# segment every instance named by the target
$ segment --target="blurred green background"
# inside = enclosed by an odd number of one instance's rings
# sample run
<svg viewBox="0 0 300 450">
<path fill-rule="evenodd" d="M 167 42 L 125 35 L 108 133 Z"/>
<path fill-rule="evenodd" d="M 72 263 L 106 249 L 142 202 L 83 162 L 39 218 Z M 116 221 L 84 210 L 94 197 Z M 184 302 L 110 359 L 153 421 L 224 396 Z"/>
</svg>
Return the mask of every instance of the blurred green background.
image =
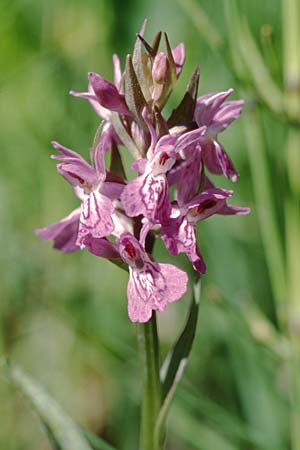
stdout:
<svg viewBox="0 0 300 450">
<path fill-rule="evenodd" d="M 0 132 L 1 152 L 0 175 L 0 318 L 1 322 L 0 355 L 9 356 L 44 386 L 76 421 L 122 450 L 137 449 L 140 388 L 135 326 L 128 321 L 126 307 L 127 274 L 111 264 L 84 251 L 68 255 L 60 254 L 34 234 L 34 229 L 54 222 L 68 214 L 78 204 L 71 189 L 56 172 L 55 163 L 48 158 L 52 151 L 50 141 L 54 139 L 86 156 L 99 122 L 88 102 L 67 95 L 70 88 L 82 92 L 87 86 L 87 71 L 94 71 L 112 79 L 111 53 L 118 53 L 123 64 L 125 55 L 132 51 L 136 33 L 145 17 L 149 19 L 146 37 L 150 40 L 157 30 L 166 30 L 173 47 L 183 41 L 186 46 L 186 64 L 171 100 L 172 106 L 179 102 L 194 66 L 200 64 L 201 76 L 199 94 L 236 87 L 235 98 L 246 98 L 247 104 L 242 117 L 220 137 L 241 175 L 235 189 L 233 204 L 252 207 L 252 215 L 244 217 L 214 217 L 200 225 L 199 242 L 209 270 L 203 279 L 203 293 L 198 331 L 187 371 L 176 395 L 168 425 L 168 450 L 300 450 L 299 331 L 300 327 L 299 210 L 299 85 L 299 4 L 297 0 L 237 0 L 124 1 L 120 0 L 0 0 Z M 45 435 L 27 400 L 0 373 L 0 448 L 7 450 L 51 449 Z M 159 322 L 163 356 L 182 328 L 189 301 L 188 294 L 185 299 L 170 306 Z M 172 261 L 162 245 L 157 245 L 156 254 L 161 261 Z M 177 265 L 188 270 L 186 257 L 178 257 Z M 231 183 L 215 177 L 220 187 L 230 187 Z"/>
</svg>

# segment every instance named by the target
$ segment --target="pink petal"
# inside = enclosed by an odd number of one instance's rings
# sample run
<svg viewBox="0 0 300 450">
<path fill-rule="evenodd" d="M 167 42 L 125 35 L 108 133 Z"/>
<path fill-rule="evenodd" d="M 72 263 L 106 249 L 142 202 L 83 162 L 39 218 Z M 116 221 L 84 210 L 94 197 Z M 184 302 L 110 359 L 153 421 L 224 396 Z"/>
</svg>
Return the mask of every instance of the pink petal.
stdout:
<svg viewBox="0 0 300 450">
<path fill-rule="evenodd" d="M 178 180 L 177 189 L 177 194 L 176 196 L 179 206 L 185 205 L 189 201 L 194 197 L 199 190 L 200 183 L 201 177 L 200 173 L 202 164 L 201 163 L 201 151 L 198 150 L 194 152 L 194 157 L 187 161 L 183 161 L 181 164 L 181 169 L 180 176 Z"/>
<path fill-rule="evenodd" d="M 223 189 L 213 188 L 202 192 L 196 196 L 185 206 L 189 209 L 187 213 L 190 220 L 197 222 L 205 219 L 213 215 L 218 213 L 223 208 L 226 203 L 227 198 L 233 195 L 233 191 Z"/>
<path fill-rule="evenodd" d="M 238 100 L 234 101 L 229 101 L 223 104 L 219 109 L 215 115 L 211 124 L 210 128 L 211 132 L 216 134 L 223 131 L 235 120 L 239 117 L 243 109 L 242 107 L 245 101 L 242 100 Z"/>
<path fill-rule="evenodd" d="M 130 275 L 127 288 L 128 308 L 128 314 L 131 321 L 134 322 L 145 323 L 151 318 L 152 314 L 152 309 L 151 304 L 140 297 L 140 293 L 137 287 L 137 281 L 135 280 L 134 269 L 130 269 Z"/>
<path fill-rule="evenodd" d="M 194 270 L 199 273 L 204 274 L 206 273 L 206 265 L 198 248 L 198 246 L 196 246 L 193 252 L 189 253 L 188 256 L 191 261 L 193 265 Z"/>
<path fill-rule="evenodd" d="M 209 126 L 214 117 L 218 110 L 227 98 L 231 95 L 234 90 L 232 88 L 223 92 L 211 93 L 198 98 L 196 104 L 194 116 L 197 123 L 199 127 L 204 125 Z"/>
<path fill-rule="evenodd" d="M 78 153 L 60 144 L 56 141 L 51 141 L 51 145 L 59 152 L 64 156 L 62 157 L 58 155 L 52 155 L 52 158 L 55 159 L 60 160 L 64 160 L 66 156 L 68 158 L 72 158 L 84 161 L 84 158 Z"/>
<path fill-rule="evenodd" d="M 202 137 L 203 137 L 207 129 L 204 125 L 203 127 L 198 128 L 195 130 L 190 131 L 183 134 L 179 137 L 176 143 L 175 148 L 176 152 L 184 151 L 187 148 L 200 142 Z"/>
<path fill-rule="evenodd" d="M 169 264 L 158 264 L 161 274 L 166 280 L 166 285 L 163 297 L 165 304 L 179 300 L 185 293 L 187 289 L 188 277 L 186 273 L 180 269 L 173 265 Z"/>
<path fill-rule="evenodd" d="M 100 188 L 100 192 L 104 195 L 112 200 L 120 198 L 123 191 L 126 185 L 122 183 L 105 181 L 101 186 Z"/>
<path fill-rule="evenodd" d="M 240 207 L 232 205 L 229 205 L 225 204 L 217 213 L 217 214 L 224 215 L 246 215 L 250 213 L 251 211 L 252 210 L 248 207 Z"/>
<path fill-rule="evenodd" d="M 216 141 L 214 141 L 214 145 L 217 159 L 218 159 L 220 166 L 222 168 L 223 174 L 228 178 L 232 178 L 230 179 L 234 182 L 238 181 L 239 175 L 236 171 L 234 166 L 231 160 L 226 152 L 222 146 Z"/>
<path fill-rule="evenodd" d="M 78 208 L 73 211 L 66 217 L 61 220 L 57 223 L 47 226 L 49 227 L 41 228 L 34 231 L 39 236 L 40 236 L 46 240 L 54 240 L 54 247 L 64 253 L 72 252 L 79 249 L 78 245 L 76 243 L 77 236 L 78 232 L 80 212 L 80 208 Z"/>
<path fill-rule="evenodd" d="M 139 174 L 143 174 L 145 171 L 147 163 L 147 159 L 145 158 L 141 158 L 132 162 L 131 167 L 132 170 L 138 172 Z"/>
<path fill-rule="evenodd" d="M 55 149 L 61 153 L 61 155 L 51 155 L 51 158 L 62 162 L 57 165 L 57 169 L 60 175 L 61 175 L 74 187 L 78 186 L 83 187 L 88 185 L 92 186 L 93 184 L 98 182 L 98 176 L 95 169 L 91 165 L 86 162 L 82 156 L 74 151 L 63 146 L 54 141 L 53 140 L 52 144 Z"/>
<path fill-rule="evenodd" d="M 185 253 L 193 264 L 195 270 L 201 273 L 205 273 L 206 269 L 206 266 L 197 245 L 196 234 L 196 228 L 195 224 L 190 224 L 186 217 L 175 219 L 166 226 L 163 226 L 161 230 L 162 237 L 165 244 L 168 249 L 174 256 L 180 253 Z"/>
<path fill-rule="evenodd" d="M 95 238 L 90 235 L 88 235 L 82 239 L 84 246 L 94 255 L 108 259 L 120 259 L 120 255 L 117 248 L 117 245 L 109 241 L 105 238 Z"/>
<path fill-rule="evenodd" d="M 182 68 L 184 64 L 185 58 L 185 48 L 183 43 L 180 43 L 176 48 L 172 50 L 172 53 L 176 67 L 176 73 L 177 77 L 180 75 Z"/>
<path fill-rule="evenodd" d="M 192 263 L 195 271 L 205 274 L 206 270 L 206 266 L 198 247 L 197 243 L 196 232 L 196 226 L 190 223 L 185 219 L 184 219 L 179 229 L 178 238 L 179 241 L 178 246 L 179 252 L 185 252 L 188 257 Z"/>
<path fill-rule="evenodd" d="M 90 166 L 86 163 L 81 161 L 70 161 L 62 163 L 57 165 L 57 170 L 60 175 L 64 177 L 66 181 L 74 187 L 78 186 L 81 187 L 87 187 L 91 188 L 98 181 L 97 176 L 95 169 Z"/>
<path fill-rule="evenodd" d="M 121 114 L 131 115 L 127 107 L 124 96 L 118 92 L 116 86 L 96 73 L 90 72 L 88 76 L 93 89 L 98 100 L 101 105 L 108 110 L 117 112 Z"/>
<path fill-rule="evenodd" d="M 72 91 L 69 92 L 71 96 L 87 99 L 97 114 L 102 118 L 106 120 L 110 120 L 111 112 L 107 109 L 101 106 L 94 92 L 92 87 L 89 82 L 89 92 L 85 92 L 81 93 L 80 92 Z"/>
<path fill-rule="evenodd" d="M 116 54 L 114 54 L 113 57 L 114 75 L 114 84 L 117 88 L 119 92 L 120 91 L 121 85 L 122 75 L 120 61 L 119 56 Z"/>
<path fill-rule="evenodd" d="M 169 191 L 167 179 L 165 175 L 159 175 L 153 176 L 151 173 L 144 178 L 143 183 L 141 189 L 141 196 L 144 207 L 143 213 L 146 217 L 154 222 L 162 223 L 167 220 L 170 216 L 171 210 L 171 206 L 169 198 Z"/>
<path fill-rule="evenodd" d="M 239 176 L 239 175 L 236 171 L 232 162 L 222 146 L 215 140 L 207 140 L 201 145 L 204 163 L 210 172 L 214 174 L 224 174 L 227 178 L 231 178 L 233 182 L 236 182 Z"/>
<path fill-rule="evenodd" d="M 121 202 L 124 209 L 126 213 L 129 217 L 135 217 L 143 213 L 144 209 L 144 205 L 142 201 L 141 196 L 140 190 L 143 184 L 145 178 L 143 175 L 131 181 L 126 185 L 122 193 L 121 198 Z"/>
<path fill-rule="evenodd" d="M 114 226 L 112 216 L 114 209 L 113 205 L 110 199 L 103 195 L 97 191 L 93 191 L 90 195 L 86 196 L 81 206 L 81 211 L 78 235 L 77 244 L 84 248 L 83 238 L 89 234 L 95 238 L 100 238 L 110 235 L 114 229 Z"/>
<path fill-rule="evenodd" d="M 103 180 L 105 179 L 106 175 L 106 170 L 105 165 L 104 154 L 107 149 L 108 144 L 110 141 L 110 133 L 106 131 L 102 131 L 102 134 L 98 144 L 95 149 L 92 160 L 93 160 L 98 176 Z"/>
<path fill-rule="evenodd" d="M 114 214 L 113 212 L 112 217 L 114 224 L 113 236 L 120 238 L 124 233 L 128 233 L 133 234 L 134 230 L 133 231 L 134 225 L 133 220 L 117 209 L 115 209 Z"/>
<path fill-rule="evenodd" d="M 169 264 L 158 264 L 149 262 L 142 270 L 130 268 L 130 276 L 127 290 L 128 302 L 128 311 L 130 320 L 134 322 L 146 322 L 151 318 L 152 310 L 163 311 L 168 303 L 180 299 L 187 289 L 188 278 L 186 273 L 174 266 Z"/>
</svg>

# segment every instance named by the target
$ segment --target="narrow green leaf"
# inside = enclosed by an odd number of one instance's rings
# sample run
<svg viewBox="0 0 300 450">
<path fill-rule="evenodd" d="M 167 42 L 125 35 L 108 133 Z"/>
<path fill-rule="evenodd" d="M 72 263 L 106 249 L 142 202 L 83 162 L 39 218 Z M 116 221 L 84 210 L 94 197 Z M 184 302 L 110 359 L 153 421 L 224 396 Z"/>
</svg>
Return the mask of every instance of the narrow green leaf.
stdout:
<svg viewBox="0 0 300 450">
<path fill-rule="evenodd" d="M 270 373 L 270 360 L 266 359 L 266 354 L 259 345 L 258 346 L 249 334 L 244 324 L 241 320 L 241 316 L 230 312 L 227 316 L 229 331 L 226 336 L 229 351 L 228 364 L 232 369 L 239 400 L 247 425 L 255 432 L 256 436 L 260 442 L 260 448 L 269 449 L 280 449 L 284 448 L 284 443 L 288 422 L 287 418 L 288 412 L 288 408 L 285 402 L 283 402 L 280 394 L 276 386 L 276 382 Z M 259 365 L 256 361 L 260 361 Z"/>
<path fill-rule="evenodd" d="M 262 123 L 261 114 L 257 113 L 253 110 L 248 112 L 247 120 L 243 120 L 244 130 L 246 139 L 250 168 L 253 178 L 253 184 L 256 212 L 260 229 L 265 256 L 268 267 L 274 298 L 276 303 L 277 315 L 278 320 L 283 328 L 286 321 L 284 303 L 286 296 L 286 268 L 282 237 L 278 226 L 270 168 L 266 152 L 267 144 L 262 129 Z"/>
<path fill-rule="evenodd" d="M 103 128 L 105 124 L 105 121 L 101 121 L 101 122 L 98 127 L 95 134 L 93 142 L 93 150 L 95 151 L 96 148 L 100 140 L 102 133 Z"/>
<path fill-rule="evenodd" d="M 135 71 L 131 55 L 127 55 L 126 61 L 125 78 L 125 97 L 128 107 L 143 127 L 147 128 L 141 115 L 143 108 L 147 106 L 147 103 L 144 96 Z"/>
<path fill-rule="evenodd" d="M 178 107 L 173 110 L 171 115 L 168 121 L 168 126 L 171 127 L 178 125 L 181 125 L 187 122 L 192 121 L 194 113 L 197 96 L 198 92 L 198 88 L 200 75 L 200 70 L 198 66 L 193 73 L 190 80 L 185 94 Z"/>
<path fill-rule="evenodd" d="M 200 3 L 195 0 L 177 0 L 178 3 L 189 17 L 190 17 L 195 26 L 205 41 L 209 44 L 212 49 L 220 48 L 223 44 L 223 40 L 217 28 L 213 24 L 213 23 L 207 15 L 203 7 L 200 6 Z"/>
<path fill-rule="evenodd" d="M 138 32 L 137 36 L 140 40 L 145 48 L 149 55 L 153 58 L 156 56 L 159 46 L 161 38 L 162 33 L 160 30 L 155 36 L 151 44 L 149 44 L 143 36 L 139 33 Z"/>
<path fill-rule="evenodd" d="M 200 287 L 201 281 L 200 278 L 194 285 L 193 290 L 193 294 L 188 317 L 184 328 L 176 343 L 173 348 L 169 353 L 166 358 L 161 369 L 161 379 L 163 386 L 163 399 L 167 396 L 174 383 L 178 383 L 181 377 L 187 361 L 187 358 L 191 350 L 195 335 L 197 323 L 200 298 Z"/>
<path fill-rule="evenodd" d="M 181 334 L 173 348 L 166 357 L 161 369 L 162 395 L 163 401 L 157 420 L 155 430 L 155 437 L 157 445 L 163 440 L 163 435 L 164 425 L 171 402 L 178 384 L 181 379 L 187 364 L 189 354 L 191 350 L 195 335 L 198 318 L 201 288 L 201 280 L 200 277 L 195 282 L 193 288 L 193 295 L 186 324 Z"/>
<path fill-rule="evenodd" d="M 141 62 L 142 58 L 142 44 L 139 38 L 137 38 L 135 44 L 133 54 L 133 62 L 135 67 L 137 68 Z M 145 19 L 138 34 L 143 37 L 146 27 L 147 23 L 147 19 Z"/>
<path fill-rule="evenodd" d="M 184 448 L 188 448 L 190 450 L 232 450 L 249 449 L 250 447 L 246 445 L 242 447 L 239 443 L 229 438 L 226 432 L 222 433 L 218 428 L 213 426 L 208 422 L 203 421 L 203 419 L 191 414 L 184 409 L 174 405 L 174 409 L 170 423 L 170 432 L 175 438 L 175 443 L 178 438 L 184 442 Z M 254 448 L 258 450 L 258 446 Z M 268 448 L 271 449 L 275 449 L 271 447 Z M 263 450 L 260 447 L 259 450 Z"/>
<path fill-rule="evenodd" d="M 254 448 L 262 448 L 262 442 L 260 438 L 260 433 L 247 424 L 239 415 L 227 410 L 225 407 L 220 405 L 209 397 L 209 395 L 201 394 L 197 388 L 191 383 L 188 384 L 184 386 L 182 385 L 179 387 L 176 395 L 180 405 L 180 409 L 184 410 L 188 416 L 199 417 L 203 417 L 202 422 L 208 423 L 221 433 L 225 433 L 227 437 L 234 441 L 238 441 L 245 446 L 250 442 Z"/>
<path fill-rule="evenodd" d="M 299 121 L 300 115 L 300 5 L 298 0 L 282 0 L 282 22 L 283 44 L 283 54 L 284 62 L 283 66 L 284 76 L 284 80 L 286 95 L 286 106 L 289 117 Z"/>
<path fill-rule="evenodd" d="M 62 448 L 59 443 L 56 439 L 51 430 L 51 429 L 46 423 L 42 422 L 43 427 L 47 435 L 48 440 L 52 449 L 55 450 L 62 450 Z"/>
<path fill-rule="evenodd" d="M 135 159 L 142 157 L 139 151 L 139 150 L 131 137 L 128 133 L 121 119 L 117 113 L 112 113 L 112 123 L 117 134 L 121 140 L 123 144 L 130 152 Z"/>
<path fill-rule="evenodd" d="M 162 32 L 160 30 L 155 36 L 151 44 L 151 46 L 153 51 L 154 57 L 157 54 L 161 39 Z"/>
<path fill-rule="evenodd" d="M 139 33 L 138 33 L 134 48 L 132 59 L 133 66 L 135 70 L 136 75 L 141 87 L 144 97 L 148 100 L 152 97 L 149 89 L 148 82 L 145 75 L 143 63 L 142 46 L 143 44 L 140 38 L 144 38 L 144 35 L 147 23 L 146 18 L 143 23 Z"/>
<path fill-rule="evenodd" d="M 171 74 L 171 78 L 170 89 L 173 90 L 171 89 L 175 86 L 177 78 L 176 75 L 176 67 L 171 48 L 167 34 L 168 33 L 164 33 L 164 36 L 167 53 L 168 58 L 170 66 Z"/>
<path fill-rule="evenodd" d="M 73 419 L 66 414 L 60 406 L 39 384 L 34 381 L 18 367 L 9 365 L 8 370 L 9 378 L 18 386 L 31 402 L 34 408 L 41 420 L 45 428 L 52 446 L 54 450 L 93 450 L 83 435 L 81 430 L 73 420 Z M 98 446 L 97 450 L 115 450 L 103 441 L 102 447 Z"/>
<path fill-rule="evenodd" d="M 284 109 L 284 101 L 283 96 L 279 88 L 273 80 L 265 63 L 260 51 L 249 27 L 248 20 L 244 17 L 239 26 L 239 34 L 236 41 L 239 43 L 240 51 L 244 64 L 247 68 L 249 73 L 251 76 L 256 90 L 268 106 L 272 110 L 278 113 L 282 113 Z"/>
<path fill-rule="evenodd" d="M 249 78 L 249 74 L 241 56 L 239 43 L 237 38 L 239 31 L 240 18 L 238 9 L 235 0 L 228 0 L 225 2 L 223 2 L 224 14 L 226 29 L 227 42 L 228 62 L 229 67 L 235 75 L 239 80 L 243 80 L 243 84 L 248 83 Z"/>
<path fill-rule="evenodd" d="M 156 56 L 155 55 L 153 51 L 153 49 L 151 45 L 150 45 L 138 32 L 137 37 L 140 39 L 146 50 L 149 54 L 152 57 Z"/>
</svg>

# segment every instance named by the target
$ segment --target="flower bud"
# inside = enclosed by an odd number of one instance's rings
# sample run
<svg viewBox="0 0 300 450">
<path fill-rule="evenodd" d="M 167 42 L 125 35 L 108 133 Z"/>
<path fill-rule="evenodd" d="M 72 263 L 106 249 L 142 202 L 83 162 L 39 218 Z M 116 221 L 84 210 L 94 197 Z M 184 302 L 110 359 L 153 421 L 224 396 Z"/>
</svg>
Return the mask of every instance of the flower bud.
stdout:
<svg viewBox="0 0 300 450">
<path fill-rule="evenodd" d="M 88 75 L 90 83 L 95 94 L 101 106 L 110 110 L 115 111 L 121 114 L 128 114 L 128 109 L 123 95 L 118 92 L 116 86 L 96 73 L 90 72 Z"/>
<path fill-rule="evenodd" d="M 153 89 L 152 93 L 152 97 L 155 102 L 158 102 L 162 100 L 167 92 L 169 92 L 170 76 L 170 65 L 167 57 L 162 51 L 155 56 L 152 69 Z"/>
<path fill-rule="evenodd" d="M 165 84 L 169 81 L 170 77 L 170 71 L 169 62 L 167 57 L 162 51 L 155 56 L 152 69 L 152 75 L 154 83 L 161 84 Z"/>
</svg>

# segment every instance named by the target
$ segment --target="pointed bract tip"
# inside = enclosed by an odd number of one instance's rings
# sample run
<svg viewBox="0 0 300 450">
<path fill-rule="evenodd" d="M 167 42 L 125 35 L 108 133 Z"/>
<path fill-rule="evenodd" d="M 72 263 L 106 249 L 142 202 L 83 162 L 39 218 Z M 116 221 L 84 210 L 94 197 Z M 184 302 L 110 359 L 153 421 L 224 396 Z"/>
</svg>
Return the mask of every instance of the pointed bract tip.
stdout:
<svg viewBox="0 0 300 450">
<path fill-rule="evenodd" d="M 51 141 L 51 145 L 57 150 L 59 150 L 60 146 L 58 142 L 56 141 Z"/>
<path fill-rule="evenodd" d="M 142 23 L 141 29 L 144 29 L 145 30 L 148 20 L 149 19 L 145 18 Z"/>
</svg>

